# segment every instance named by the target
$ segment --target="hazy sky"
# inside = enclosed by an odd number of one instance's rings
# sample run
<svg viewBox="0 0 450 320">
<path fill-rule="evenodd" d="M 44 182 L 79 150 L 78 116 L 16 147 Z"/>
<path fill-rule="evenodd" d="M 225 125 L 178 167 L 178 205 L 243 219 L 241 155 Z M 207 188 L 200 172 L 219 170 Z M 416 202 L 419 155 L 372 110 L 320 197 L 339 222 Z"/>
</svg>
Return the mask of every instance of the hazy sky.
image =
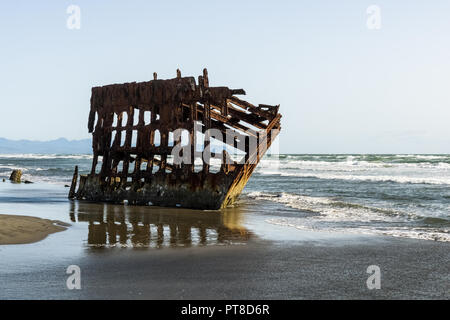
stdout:
<svg viewBox="0 0 450 320">
<path fill-rule="evenodd" d="M 290 153 L 450 153 L 450 1 L 393 1 L 319 1 L 100 1 L 11 1 L 0 3 L 0 138 L 43 140 L 58 138 L 79 139 L 88 137 L 87 122 L 91 86 L 115 83 L 150 80 L 155 70 L 160 78 L 174 78 L 179 67 L 184 75 L 198 76 L 204 67 L 208 68 L 211 85 L 223 85 L 247 90 L 247 100 L 254 103 L 281 104 L 282 130 L 280 137 L 281 152 Z M 73 3 L 81 8 L 81 29 L 67 29 L 67 7 Z M 381 10 L 381 29 L 368 29 L 366 9 L 371 5 L 377 5 Z"/>
</svg>

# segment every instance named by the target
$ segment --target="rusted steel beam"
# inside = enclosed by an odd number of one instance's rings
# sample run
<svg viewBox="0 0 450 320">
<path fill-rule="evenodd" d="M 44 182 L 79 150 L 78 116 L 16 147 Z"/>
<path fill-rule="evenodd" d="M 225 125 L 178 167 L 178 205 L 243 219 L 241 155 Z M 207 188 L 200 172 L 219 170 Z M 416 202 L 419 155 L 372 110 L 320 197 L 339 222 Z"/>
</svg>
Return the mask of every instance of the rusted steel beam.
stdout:
<svg viewBox="0 0 450 320">
<path fill-rule="evenodd" d="M 208 72 L 204 69 L 196 84 L 195 77 L 183 77 L 179 69 L 174 79 L 159 80 L 154 72 L 152 81 L 116 84 L 92 88 L 88 121 L 88 130 L 93 134 L 93 160 L 90 175 L 81 175 L 79 185 L 76 191 L 78 173 L 76 169 L 69 195 L 73 199 L 120 203 L 126 200 L 132 204 L 172 206 L 206 209 L 219 209 L 233 203 L 245 185 L 257 164 L 279 131 L 281 116 L 278 112 L 278 106 L 261 105 L 255 106 L 233 95 L 245 94 L 245 90 L 210 86 Z M 243 159 L 239 164 L 233 161 L 226 150 L 240 150 Z M 222 158 L 219 168 L 209 161 L 209 157 Z M 199 150 L 199 134 L 204 136 L 204 148 Z M 180 129 L 187 133 L 188 144 L 184 144 Z M 221 140 L 209 129 L 217 129 Z M 201 162 L 200 166 L 195 165 L 196 160 Z"/>
<path fill-rule="evenodd" d="M 261 104 L 257 107 L 246 101 L 244 101 L 236 97 L 231 97 L 229 100 L 233 103 L 246 110 L 256 114 L 266 119 L 271 119 L 278 111 L 279 106 L 261 105 Z M 269 110 L 263 110 L 264 108 Z"/>
</svg>

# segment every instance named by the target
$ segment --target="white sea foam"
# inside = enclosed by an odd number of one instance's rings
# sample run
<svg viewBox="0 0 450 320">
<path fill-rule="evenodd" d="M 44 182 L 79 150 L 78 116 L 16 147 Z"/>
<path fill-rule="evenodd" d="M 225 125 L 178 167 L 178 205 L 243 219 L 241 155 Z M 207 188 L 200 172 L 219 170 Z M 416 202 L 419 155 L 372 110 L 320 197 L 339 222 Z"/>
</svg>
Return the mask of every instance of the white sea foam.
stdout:
<svg viewBox="0 0 450 320">
<path fill-rule="evenodd" d="M 356 160 L 355 156 L 349 156 L 340 161 L 325 161 L 309 160 L 289 159 L 285 158 L 279 161 L 271 159 L 263 159 L 258 167 L 256 172 L 265 175 L 277 175 L 290 177 L 311 178 L 330 180 L 366 181 L 381 182 L 390 182 L 420 184 L 450 184 L 450 163 L 446 162 L 424 162 L 400 163 L 376 161 Z"/>
<path fill-rule="evenodd" d="M 378 175 L 351 175 L 327 173 L 299 172 L 268 171 L 264 171 L 260 174 L 269 175 L 275 175 L 296 177 L 305 178 L 315 178 L 327 180 L 336 180 L 359 181 L 384 182 L 389 182 L 417 184 L 423 184 L 450 185 L 450 176 L 445 177 L 422 177 L 400 176 Z"/>
<path fill-rule="evenodd" d="M 429 240 L 445 242 L 450 242 L 450 230 L 415 228 L 401 228 L 391 227 L 379 228 L 355 227 L 351 228 L 333 227 L 332 228 L 326 227 L 319 227 L 317 224 L 311 223 L 305 219 L 297 218 L 274 218 L 272 219 L 267 219 L 266 222 L 271 224 L 295 228 L 300 230 L 313 231 L 317 231 L 337 233 L 363 234 L 370 235 L 383 235 L 387 236 L 407 238 L 423 240 Z"/>
<path fill-rule="evenodd" d="M 13 165 L 0 165 L 0 169 L 6 169 L 11 171 L 14 170 L 22 170 L 22 172 L 24 172 L 28 171 L 28 168 L 24 168 Z"/>
<path fill-rule="evenodd" d="M 70 178 L 71 177 L 59 176 L 40 176 L 24 173 L 22 176 L 22 180 L 26 180 L 30 181 L 34 183 L 43 183 L 55 185 L 64 185 L 69 184 L 71 183 Z"/>
<path fill-rule="evenodd" d="M 442 162 L 410 162 L 412 163 L 405 162 L 401 163 L 389 162 L 359 160 L 343 161 L 327 161 L 305 160 L 292 160 L 282 159 L 278 160 L 270 159 L 262 159 L 258 167 L 269 167 L 275 164 L 284 169 L 300 169 L 309 168 L 307 169 L 342 171 L 364 171 L 381 168 L 396 169 L 429 169 L 438 168 L 442 169 L 445 168 L 450 169 L 450 163 L 441 161 Z"/>
<path fill-rule="evenodd" d="M 326 197 L 315 197 L 286 193 L 284 192 L 278 195 L 256 192 L 247 194 L 248 197 L 259 200 L 267 200 L 283 204 L 289 207 L 303 211 L 315 213 L 314 218 L 316 220 L 332 222 L 336 221 L 343 222 L 371 222 L 375 221 L 388 222 L 400 222 L 412 217 L 409 214 L 388 208 L 378 208 L 352 203 L 345 202 Z"/>
<path fill-rule="evenodd" d="M 65 155 L 59 154 L 0 154 L 0 159 L 92 159 L 93 157 L 92 155 L 84 154 L 63 154 Z"/>
<path fill-rule="evenodd" d="M 300 217 L 278 217 L 265 220 L 267 223 L 296 228 L 301 230 L 378 235 L 383 235 L 450 242 L 450 230 L 446 229 L 426 228 L 416 228 L 406 224 L 420 218 L 416 215 L 389 208 L 380 208 L 345 202 L 327 197 L 315 197 L 286 193 L 274 194 L 259 192 L 253 192 L 246 195 L 250 198 L 275 202 L 310 214 Z M 406 227 L 398 227 L 404 223 Z"/>
<path fill-rule="evenodd" d="M 428 160 L 445 159 L 446 159 L 450 157 L 447 155 L 415 155 L 411 156 L 417 158 L 415 159 Z"/>
</svg>

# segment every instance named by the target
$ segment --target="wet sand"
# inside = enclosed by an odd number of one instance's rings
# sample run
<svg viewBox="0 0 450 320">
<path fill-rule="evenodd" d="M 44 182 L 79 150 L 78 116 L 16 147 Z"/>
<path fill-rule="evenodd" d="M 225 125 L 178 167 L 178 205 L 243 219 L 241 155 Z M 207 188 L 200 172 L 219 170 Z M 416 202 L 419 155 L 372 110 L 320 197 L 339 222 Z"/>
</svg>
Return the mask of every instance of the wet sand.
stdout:
<svg viewBox="0 0 450 320">
<path fill-rule="evenodd" d="M 436 242 L 386 238 L 368 238 L 361 242 L 302 242 L 277 244 L 269 241 L 257 240 L 241 246 L 220 246 L 167 249 L 163 250 L 100 250 L 62 264 L 53 264 L 43 269 L 26 272 L 17 271 L 0 278 L 1 287 L 0 298 L 77 299 L 446 299 L 450 298 L 449 245 Z M 67 278 L 65 271 L 69 263 L 78 265 L 81 269 L 81 290 L 69 290 L 64 286 Z M 381 272 L 381 289 L 369 290 L 366 285 L 368 265 L 379 265 Z"/>
<path fill-rule="evenodd" d="M 379 236 L 346 235 L 318 232 L 304 232 L 300 230 L 266 223 L 267 215 L 261 214 L 257 207 L 242 205 L 219 212 L 206 212 L 165 208 L 129 206 L 67 201 L 65 189 L 47 186 L 14 186 L 0 190 L 0 212 L 36 216 L 48 221 L 59 220 L 73 225 L 64 232 L 53 233 L 42 241 L 24 245 L 0 246 L 0 299 L 450 299 L 450 243 Z M 81 290 L 70 290 L 65 286 L 69 276 L 66 271 L 71 264 L 81 268 Z M 381 268 L 381 289 L 369 290 L 365 284 L 369 275 L 366 271 L 371 264 Z"/>
<path fill-rule="evenodd" d="M 45 239 L 50 234 L 66 230 L 64 226 L 68 226 L 68 225 L 59 221 L 44 219 L 28 216 L 8 215 L 0 214 L 0 245 L 21 244 L 33 243 Z"/>
</svg>

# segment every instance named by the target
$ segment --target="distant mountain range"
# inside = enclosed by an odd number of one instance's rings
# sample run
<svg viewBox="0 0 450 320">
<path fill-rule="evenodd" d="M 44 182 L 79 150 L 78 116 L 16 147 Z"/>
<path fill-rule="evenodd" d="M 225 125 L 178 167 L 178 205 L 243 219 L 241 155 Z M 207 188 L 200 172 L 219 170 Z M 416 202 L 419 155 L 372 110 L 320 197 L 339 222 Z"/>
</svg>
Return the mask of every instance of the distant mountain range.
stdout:
<svg viewBox="0 0 450 320">
<path fill-rule="evenodd" d="M 0 154 L 71 154 L 92 154 L 92 144 L 91 139 L 73 140 L 70 141 L 64 138 L 60 138 L 55 140 L 47 141 L 18 140 L 9 140 L 4 138 L 0 138 Z"/>
</svg>

